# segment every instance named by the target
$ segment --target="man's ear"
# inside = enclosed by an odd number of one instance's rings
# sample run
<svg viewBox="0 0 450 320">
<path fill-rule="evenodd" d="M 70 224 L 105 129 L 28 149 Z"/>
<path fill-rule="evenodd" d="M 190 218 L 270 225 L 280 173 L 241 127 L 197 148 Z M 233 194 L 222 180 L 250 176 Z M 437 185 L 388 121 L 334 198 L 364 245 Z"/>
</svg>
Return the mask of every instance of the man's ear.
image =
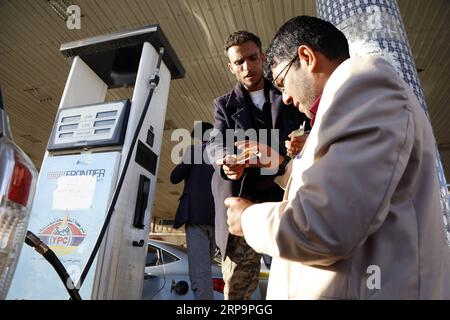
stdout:
<svg viewBox="0 0 450 320">
<path fill-rule="evenodd" d="M 315 71 L 315 70 L 317 66 L 317 56 L 315 53 L 309 46 L 305 45 L 301 45 L 298 49 L 298 54 L 301 62 L 302 60 L 306 65 L 306 66 L 311 72 Z"/>
</svg>

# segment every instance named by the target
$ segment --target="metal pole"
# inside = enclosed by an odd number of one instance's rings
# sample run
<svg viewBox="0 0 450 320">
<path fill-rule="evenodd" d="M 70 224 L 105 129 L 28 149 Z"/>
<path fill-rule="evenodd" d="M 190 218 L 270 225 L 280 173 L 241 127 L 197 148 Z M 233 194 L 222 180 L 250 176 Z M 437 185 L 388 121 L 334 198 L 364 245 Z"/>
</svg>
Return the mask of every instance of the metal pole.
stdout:
<svg viewBox="0 0 450 320">
<path fill-rule="evenodd" d="M 349 42 L 350 56 L 373 55 L 378 55 L 390 62 L 408 85 L 412 88 L 428 118 L 427 106 L 413 57 L 396 0 L 316 0 L 317 16 L 330 22 L 345 34 Z M 437 146 L 436 147 L 436 165 L 440 188 L 441 207 L 444 219 L 447 239 L 450 246 L 450 213 L 449 196 L 443 168 Z"/>
</svg>

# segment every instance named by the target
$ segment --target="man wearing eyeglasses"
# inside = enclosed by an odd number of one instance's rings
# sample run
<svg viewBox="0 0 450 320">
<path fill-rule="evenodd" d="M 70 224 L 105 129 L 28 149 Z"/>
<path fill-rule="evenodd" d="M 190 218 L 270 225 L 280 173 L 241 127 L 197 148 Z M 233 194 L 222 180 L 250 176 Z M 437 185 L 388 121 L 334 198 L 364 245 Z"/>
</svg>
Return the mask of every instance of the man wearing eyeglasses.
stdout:
<svg viewBox="0 0 450 320">
<path fill-rule="evenodd" d="M 226 141 L 228 133 L 232 133 L 232 139 L 253 128 L 260 138 L 259 133 L 264 132 L 271 138 L 269 144 L 276 147 L 284 157 L 289 150 L 293 154 L 299 152 L 301 145 L 300 140 L 295 140 L 292 146 L 288 140 L 286 151 L 285 145 L 288 135 L 305 121 L 306 117 L 292 106 L 287 106 L 283 104 L 280 93 L 269 81 L 264 78 L 263 69 L 264 54 L 262 52 L 260 39 L 255 35 L 246 31 L 237 31 L 227 38 L 225 44 L 225 53 L 229 61 L 228 66 L 230 72 L 238 79 L 234 89 L 214 101 L 214 128 L 213 137 L 208 148 L 210 153 L 214 153 L 215 172 L 212 181 L 212 189 L 215 201 L 216 211 L 216 242 L 221 252 L 223 259 L 222 269 L 225 282 L 224 294 L 226 299 L 235 300 L 250 299 L 258 284 L 261 259 L 261 255 L 248 246 L 243 238 L 229 235 L 224 202 L 225 198 L 233 196 L 239 196 L 253 202 L 280 201 L 283 195 L 283 190 L 273 181 L 277 173 L 265 176 L 258 167 L 249 168 L 246 161 L 238 161 L 237 151 L 234 145 L 234 141 Z M 274 129 L 279 131 L 278 137 L 272 135 Z M 231 144 L 231 148 L 226 147 Z"/>
<path fill-rule="evenodd" d="M 286 193 L 282 202 L 254 204 L 243 198 L 227 198 L 229 233 L 245 237 L 247 243 L 257 251 L 273 256 L 267 298 L 278 299 L 450 299 L 450 254 L 439 197 L 439 185 L 435 168 L 436 154 L 432 128 L 415 95 L 390 64 L 381 58 L 370 56 L 349 58 L 348 44 L 345 35 L 328 22 L 314 17 L 300 16 L 287 21 L 276 34 L 267 52 L 267 61 L 285 103 L 292 103 L 315 122 L 299 159 L 290 163 L 283 178 Z M 271 149 L 257 144 L 260 154 Z M 248 142 L 245 147 L 256 147 Z"/>
</svg>

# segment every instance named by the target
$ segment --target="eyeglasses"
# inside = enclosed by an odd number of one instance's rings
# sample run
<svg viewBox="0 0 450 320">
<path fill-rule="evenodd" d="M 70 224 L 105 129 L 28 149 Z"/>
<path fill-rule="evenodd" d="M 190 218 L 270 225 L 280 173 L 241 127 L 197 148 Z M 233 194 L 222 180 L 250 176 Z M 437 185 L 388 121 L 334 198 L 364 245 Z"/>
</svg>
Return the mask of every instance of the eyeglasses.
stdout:
<svg viewBox="0 0 450 320">
<path fill-rule="evenodd" d="M 297 53 L 290 61 L 278 74 L 272 81 L 273 85 L 279 89 L 283 94 L 284 91 L 284 79 L 289 71 L 291 66 L 296 60 L 298 57 Z M 285 70 L 287 71 L 282 79 L 282 85 L 277 85 L 276 81 L 284 71 Z"/>
</svg>

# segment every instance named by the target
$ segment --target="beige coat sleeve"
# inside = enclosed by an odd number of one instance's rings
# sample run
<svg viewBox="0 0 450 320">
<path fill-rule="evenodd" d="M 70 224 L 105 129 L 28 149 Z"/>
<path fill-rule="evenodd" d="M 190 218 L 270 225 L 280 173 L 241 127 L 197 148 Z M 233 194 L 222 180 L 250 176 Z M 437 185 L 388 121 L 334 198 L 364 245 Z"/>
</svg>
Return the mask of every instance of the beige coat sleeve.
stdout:
<svg viewBox="0 0 450 320">
<path fill-rule="evenodd" d="M 289 179 L 291 175 L 293 164 L 293 160 L 289 161 L 285 168 L 285 172 L 283 175 L 277 176 L 274 180 L 274 182 L 278 184 L 281 188 L 285 190 L 288 183 Z"/>
<path fill-rule="evenodd" d="M 276 235 L 279 227 L 281 216 L 285 207 L 288 202 L 285 201 L 280 203 L 275 203 L 271 202 L 252 205 L 244 211 L 241 217 L 241 223 L 246 241 L 256 252 L 268 254 L 273 257 L 279 256 L 279 252 L 276 240 Z"/>
</svg>

